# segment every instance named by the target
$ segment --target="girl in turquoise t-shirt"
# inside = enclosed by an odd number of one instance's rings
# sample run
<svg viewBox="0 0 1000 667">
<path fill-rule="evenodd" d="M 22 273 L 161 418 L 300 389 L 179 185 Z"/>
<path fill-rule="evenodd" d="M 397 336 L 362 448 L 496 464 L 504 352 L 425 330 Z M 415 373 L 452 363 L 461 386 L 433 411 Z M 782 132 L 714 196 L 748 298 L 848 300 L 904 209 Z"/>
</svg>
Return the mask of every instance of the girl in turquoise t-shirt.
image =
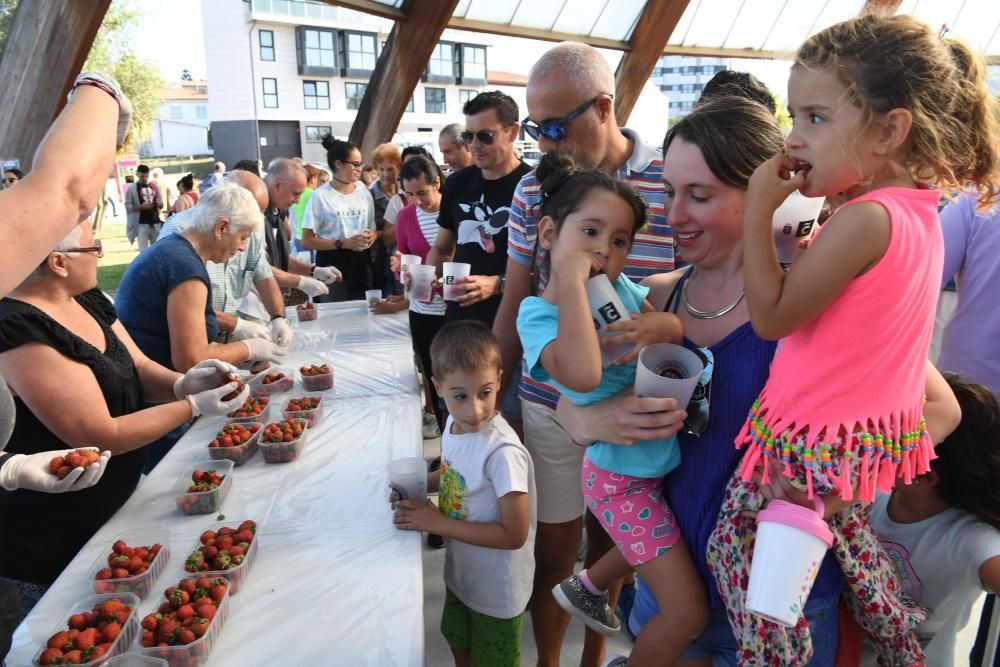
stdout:
<svg viewBox="0 0 1000 667">
<path fill-rule="evenodd" d="M 634 385 L 638 351 L 648 344 L 681 341 L 681 321 L 671 313 L 657 313 L 645 299 L 648 289 L 629 280 L 622 272 L 634 236 L 647 222 L 646 204 L 635 190 L 602 172 L 577 171 L 568 157 L 549 152 L 535 170 L 542 194 L 537 244 L 546 251 L 548 280 L 543 295 L 526 298 L 519 311 L 517 326 L 531 377 L 554 385 L 575 405 L 597 403 Z M 590 568 L 568 578 L 552 590 L 562 607 L 600 633 L 614 634 L 621 624 L 607 602 L 607 586 L 634 568 L 655 595 L 662 611 L 647 624 L 637 639 L 630 659 L 638 663 L 673 664 L 707 619 L 707 598 L 686 548 L 673 548 L 683 541 L 673 515 L 662 493 L 663 476 L 679 464 L 680 456 L 675 436 L 667 440 L 645 441 L 628 448 L 598 441 L 589 447 L 582 467 L 582 490 L 589 510 L 597 517 L 617 546 Z M 601 347 L 586 294 L 585 282 L 602 272 L 610 281 L 627 310 L 641 313 L 629 331 L 615 338 L 616 343 L 636 345 L 633 350 L 603 369 Z M 627 664 L 623 657 L 610 664 Z"/>
</svg>

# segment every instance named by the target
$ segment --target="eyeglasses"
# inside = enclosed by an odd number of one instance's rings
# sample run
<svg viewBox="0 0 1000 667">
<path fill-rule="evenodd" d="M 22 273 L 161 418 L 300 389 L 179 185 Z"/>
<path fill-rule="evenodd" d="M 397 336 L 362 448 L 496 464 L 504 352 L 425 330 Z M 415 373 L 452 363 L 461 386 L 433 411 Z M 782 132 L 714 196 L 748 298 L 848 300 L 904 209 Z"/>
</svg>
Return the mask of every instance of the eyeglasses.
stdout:
<svg viewBox="0 0 1000 667">
<path fill-rule="evenodd" d="M 350 165 L 355 169 L 360 169 L 363 163 L 360 161 L 353 161 L 345 160 L 340 162 L 346 165 Z"/>
<path fill-rule="evenodd" d="M 461 140 L 466 144 L 471 145 L 474 139 L 478 139 L 483 145 L 492 145 L 498 133 L 493 131 L 483 130 L 472 132 L 467 130 L 460 133 Z"/>
<path fill-rule="evenodd" d="M 602 94 L 587 101 L 562 118 L 551 119 L 539 124 L 526 117 L 522 122 L 522 126 L 525 132 L 533 139 L 537 141 L 542 137 L 554 142 L 561 142 L 566 136 L 566 127 L 571 121 L 585 112 L 595 103 L 603 97 L 613 98 L 612 94 Z"/>
<path fill-rule="evenodd" d="M 68 253 L 76 252 L 83 253 L 96 253 L 97 258 L 102 258 L 104 255 L 102 243 L 100 239 L 94 239 L 94 246 L 72 248 L 66 249 L 59 252 Z"/>
</svg>

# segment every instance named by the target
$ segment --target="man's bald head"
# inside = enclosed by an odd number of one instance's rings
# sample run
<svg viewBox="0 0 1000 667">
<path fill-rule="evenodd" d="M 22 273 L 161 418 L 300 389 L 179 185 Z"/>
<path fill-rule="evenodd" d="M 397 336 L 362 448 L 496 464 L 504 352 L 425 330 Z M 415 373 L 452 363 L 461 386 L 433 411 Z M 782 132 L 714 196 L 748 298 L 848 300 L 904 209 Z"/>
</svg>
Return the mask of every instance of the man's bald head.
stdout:
<svg viewBox="0 0 1000 667">
<path fill-rule="evenodd" d="M 266 211 L 268 204 L 268 189 L 263 180 L 258 176 L 251 172 L 240 170 L 230 172 L 226 179 L 250 191 L 256 200 L 261 211 Z"/>
<path fill-rule="evenodd" d="M 290 159 L 278 158 L 269 163 L 265 181 L 267 188 L 271 207 L 279 209 L 287 209 L 297 202 L 307 185 L 308 175 L 304 167 Z"/>
</svg>

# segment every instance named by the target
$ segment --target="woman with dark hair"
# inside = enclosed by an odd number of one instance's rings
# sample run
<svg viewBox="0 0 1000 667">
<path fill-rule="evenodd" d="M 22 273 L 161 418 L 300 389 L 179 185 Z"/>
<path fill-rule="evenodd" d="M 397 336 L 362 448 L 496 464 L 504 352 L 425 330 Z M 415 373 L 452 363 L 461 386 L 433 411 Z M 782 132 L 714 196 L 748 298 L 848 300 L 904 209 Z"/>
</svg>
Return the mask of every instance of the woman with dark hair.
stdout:
<svg viewBox="0 0 1000 667">
<path fill-rule="evenodd" d="M 198 202 L 199 197 L 198 193 L 194 190 L 194 184 L 193 175 L 189 173 L 177 181 L 179 195 L 170 208 L 171 215 L 195 206 Z"/>
<path fill-rule="evenodd" d="M 24 178 L 24 173 L 19 169 L 15 168 L 11 168 L 4 171 L 4 189 L 8 189 L 17 184 L 20 180 Z"/>
<path fill-rule="evenodd" d="M 304 216 L 302 243 L 304 248 L 316 251 L 317 266 L 332 266 L 342 271 L 343 280 L 332 285 L 327 300 L 338 301 L 364 298 L 364 292 L 371 287 L 373 280 L 369 258 L 369 250 L 376 237 L 375 208 L 371 193 L 365 188 L 358 186 L 362 162 L 360 150 L 352 143 L 335 139 L 328 134 L 323 140 L 323 146 L 327 151 L 327 161 L 332 173 L 332 180 L 314 192 Z"/>
</svg>

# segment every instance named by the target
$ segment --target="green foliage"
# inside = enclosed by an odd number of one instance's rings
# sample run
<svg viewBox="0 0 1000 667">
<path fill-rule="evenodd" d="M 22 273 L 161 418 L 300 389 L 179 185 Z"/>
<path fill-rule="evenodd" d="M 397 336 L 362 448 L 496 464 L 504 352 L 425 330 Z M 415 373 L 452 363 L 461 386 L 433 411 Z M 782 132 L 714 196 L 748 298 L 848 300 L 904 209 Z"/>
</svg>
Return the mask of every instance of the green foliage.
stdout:
<svg viewBox="0 0 1000 667">
<path fill-rule="evenodd" d="M 5 42 L 12 23 L 14 13 L 18 4 L 18 0 L 0 0 L 0 47 Z"/>
<path fill-rule="evenodd" d="M 786 134 L 792 130 L 792 120 L 785 104 L 780 95 L 772 93 L 777 109 L 776 114 L 776 118 L 779 125 Z"/>
<path fill-rule="evenodd" d="M 108 73 L 116 79 L 133 105 L 132 125 L 127 144 L 134 148 L 150 137 L 152 122 L 160 105 L 159 91 L 164 85 L 156 67 L 137 58 L 134 52 L 131 33 L 139 18 L 139 11 L 132 0 L 114 0 L 105 16 L 84 66 L 84 70 L 93 70 Z"/>
</svg>

